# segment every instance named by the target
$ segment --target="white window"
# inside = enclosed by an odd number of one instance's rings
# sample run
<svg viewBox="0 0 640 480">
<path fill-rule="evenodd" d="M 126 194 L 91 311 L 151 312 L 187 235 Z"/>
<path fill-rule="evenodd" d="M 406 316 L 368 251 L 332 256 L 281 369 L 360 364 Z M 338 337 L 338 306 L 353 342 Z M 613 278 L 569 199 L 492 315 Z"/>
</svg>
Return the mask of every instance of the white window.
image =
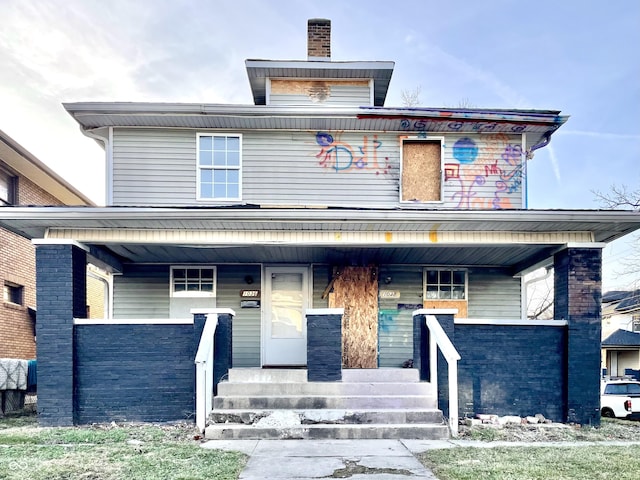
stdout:
<svg viewBox="0 0 640 480">
<path fill-rule="evenodd" d="M 197 196 L 199 200 L 241 200 L 241 167 L 242 159 L 241 142 L 242 138 L 240 134 L 197 134 Z"/>
<path fill-rule="evenodd" d="M 171 297 L 215 297 L 216 287 L 216 269 L 212 266 L 173 266 L 171 269 Z"/>
<path fill-rule="evenodd" d="M 431 300 L 437 299 L 440 300 L 465 300 L 467 289 L 467 271 L 462 269 L 453 269 L 431 268 L 428 267 L 424 269 L 424 299 Z"/>
</svg>

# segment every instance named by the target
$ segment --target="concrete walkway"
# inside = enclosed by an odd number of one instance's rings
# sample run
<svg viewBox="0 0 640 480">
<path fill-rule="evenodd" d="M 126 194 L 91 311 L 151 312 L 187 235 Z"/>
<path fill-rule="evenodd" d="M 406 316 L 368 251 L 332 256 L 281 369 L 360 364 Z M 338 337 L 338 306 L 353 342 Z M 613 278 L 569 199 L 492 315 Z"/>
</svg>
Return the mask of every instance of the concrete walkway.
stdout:
<svg viewBox="0 0 640 480">
<path fill-rule="evenodd" d="M 348 478 L 352 480 L 370 480 L 427 479 L 436 480 L 435 476 L 418 461 L 410 450 L 399 440 L 238 440 L 232 441 L 214 440 L 202 444 L 203 448 L 207 448 L 240 451 L 251 456 L 239 479 L 244 480 L 288 479 L 305 480 L 324 478 Z"/>
<path fill-rule="evenodd" d="M 437 480 L 434 474 L 423 466 L 414 455 L 433 449 L 464 447 L 486 448 L 523 446 L 536 447 L 573 447 L 601 445 L 639 445 L 640 442 L 610 441 L 602 442 L 537 442 L 533 443 L 500 441 L 488 442 L 461 440 L 228 440 L 212 440 L 202 444 L 203 448 L 239 451 L 251 456 L 240 476 L 240 480 L 307 480 L 323 478 L 348 478 L 352 480 L 391 480 L 424 479 Z"/>
</svg>

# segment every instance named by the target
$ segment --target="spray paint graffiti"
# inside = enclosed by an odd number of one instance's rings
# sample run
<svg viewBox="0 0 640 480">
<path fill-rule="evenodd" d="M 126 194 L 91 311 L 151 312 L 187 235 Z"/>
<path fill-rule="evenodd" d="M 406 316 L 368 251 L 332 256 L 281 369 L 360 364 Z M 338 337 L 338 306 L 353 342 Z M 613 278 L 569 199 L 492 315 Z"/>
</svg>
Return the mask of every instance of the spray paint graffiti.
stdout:
<svg viewBox="0 0 640 480">
<path fill-rule="evenodd" d="M 334 136 L 327 132 L 317 132 L 315 136 L 316 142 L 321 148 L 320 152 L 316 156 L 319 160 L 319 165 L 324 168 L 333 169 L 336 173 L 348 171 L 374 171 L 376 175 L 383 174 L 388 174 L 391 168 L 388 157 L 379 158 L 378 153 L 378 149 L 383 145 L 374 134 L 371 140 L 367 135 L 363 135 L 362 145 L 355 148 L 345 142 L 340 141 L 338 135 Z"/>
<path fill-rule="evenodd" d="M 522 185 L 522 145 L 509 143 L 509 139 L 504 133 L 487 135 L 485 142 L 479 147 L 472 138 L 462 137 L 453 144 L 453 158 L 459 163 L 447 163 L 444 167 L 445 181 L 457 181 L 460 188 L 451 195 L 451 199 L 457 202 L 457 208 L 487 208 L 496 209 L 513 208 L 509 196 L 519 193 Z M 486 185 L 494 189 L 483 188 L 483 196 L 477 189 Z"/>
</svg>

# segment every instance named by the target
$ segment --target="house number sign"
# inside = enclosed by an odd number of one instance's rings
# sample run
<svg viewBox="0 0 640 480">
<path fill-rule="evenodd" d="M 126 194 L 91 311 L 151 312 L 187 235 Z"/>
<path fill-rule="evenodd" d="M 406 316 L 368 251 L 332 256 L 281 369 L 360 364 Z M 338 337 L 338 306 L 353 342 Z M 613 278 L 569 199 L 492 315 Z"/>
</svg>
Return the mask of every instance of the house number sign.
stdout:
<svg viewBox="0 0 640 480">
<path fill-rule="evenodd" d="M 256 289 L 250 290 L 246 289 L 248 290 L 241 290 L 240 293 L 240 297 L 245 298 L 249 298 L 253 299 L 260 298 L 260 290 Z"/>
</svg>

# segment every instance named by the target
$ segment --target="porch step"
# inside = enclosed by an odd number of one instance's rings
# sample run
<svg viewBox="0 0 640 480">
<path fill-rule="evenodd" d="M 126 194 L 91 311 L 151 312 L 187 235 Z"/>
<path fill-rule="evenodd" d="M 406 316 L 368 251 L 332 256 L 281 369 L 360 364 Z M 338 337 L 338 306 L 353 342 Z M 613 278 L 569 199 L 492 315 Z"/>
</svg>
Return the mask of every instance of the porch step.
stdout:
<svg viewBox="0 0 640 480">
<path fill-rule="evenodd" d="M 307 369 L 280 369 L 258 368 L 232 368 L 229 372 L 228 377 L 228 381 L 234 383 L 249 382 L 282 383 L 307 382 Z M 376 369 L 346 369 L 342 370 L 342 382 L 357 383 L 355 382 L 402 383 L 420 382 L 418 369 L 408 368 L 378 368 Z"/>
<path fill-rule="evenodd" d="M 382 408 L 398 408 L 402 409 L 413 408 L 427 408 L 435 406 L 435 398 L 430 396 L 416 395 L 310 395 L 303 394 L 291 395 L 275 395 L 269 396 L 219 396 L 214 398 L 214 409 L 359 409 Z"/>
<path fill-rule="evenodd" d="M 433 396 L 434 392 L 430 384 L 426 382 L 349 382 L 345 381 L 339 382 L 252 382 L 230 382 L 221 382 L 218 386 L 218 395 L 222 397 L 241 396 L 276 396 L 290 395 L 319 396 L 323 395 L 370 396 L 390 395 L 401 396 L 410 395 Z"/>
<path fill-rule="evenodd" d="M 442 412 L 436 408 L 418 409 L 381 409 L 358 409 L 354 410 L 332 409 L 321 409 L 291 410 L 293 414 L 298 415 L 301 425 L 322 424 L 381 424 L 385 423 L 396 424 L 410 424 L 431 423 L 440 424 L 444 422 Z M 214 410 L 208 419 L 215 424 L 235 424 L 254 425 L 260 420 L 274 414 L 275 410 L 245 409 L 228 409 L 224 410 Z"/>
<path fill-rule="evenodd" d="M 412 369 L 393 369 L 343 370 L 341 382 L 308 382 L 306 369 L 276 369 L 236 368 L 229 371 L 228 380 L 218 384 L 218 391 L 205 433 L 207 439 L 278 439 L 286 438 L 309 439 L 448 439 L 449 432 L 441 411 L 437 409 L 436 393 L 428 382 L 420 382 L 418 370 Z"/>
<path fill-rule="evenodd" d="M 441 440 L 449 438 L 448 428 L 445 424 L 351 424 L 345 425 L 325 424 L 304 425 L 284 428 L 266 427 L 262 428 L 251 425 L 240 425 L 216 424 L 208 426 L 205 431 L 205 438 L 222 440 L 249 439 L 418 439 Z"/>
</svg>

